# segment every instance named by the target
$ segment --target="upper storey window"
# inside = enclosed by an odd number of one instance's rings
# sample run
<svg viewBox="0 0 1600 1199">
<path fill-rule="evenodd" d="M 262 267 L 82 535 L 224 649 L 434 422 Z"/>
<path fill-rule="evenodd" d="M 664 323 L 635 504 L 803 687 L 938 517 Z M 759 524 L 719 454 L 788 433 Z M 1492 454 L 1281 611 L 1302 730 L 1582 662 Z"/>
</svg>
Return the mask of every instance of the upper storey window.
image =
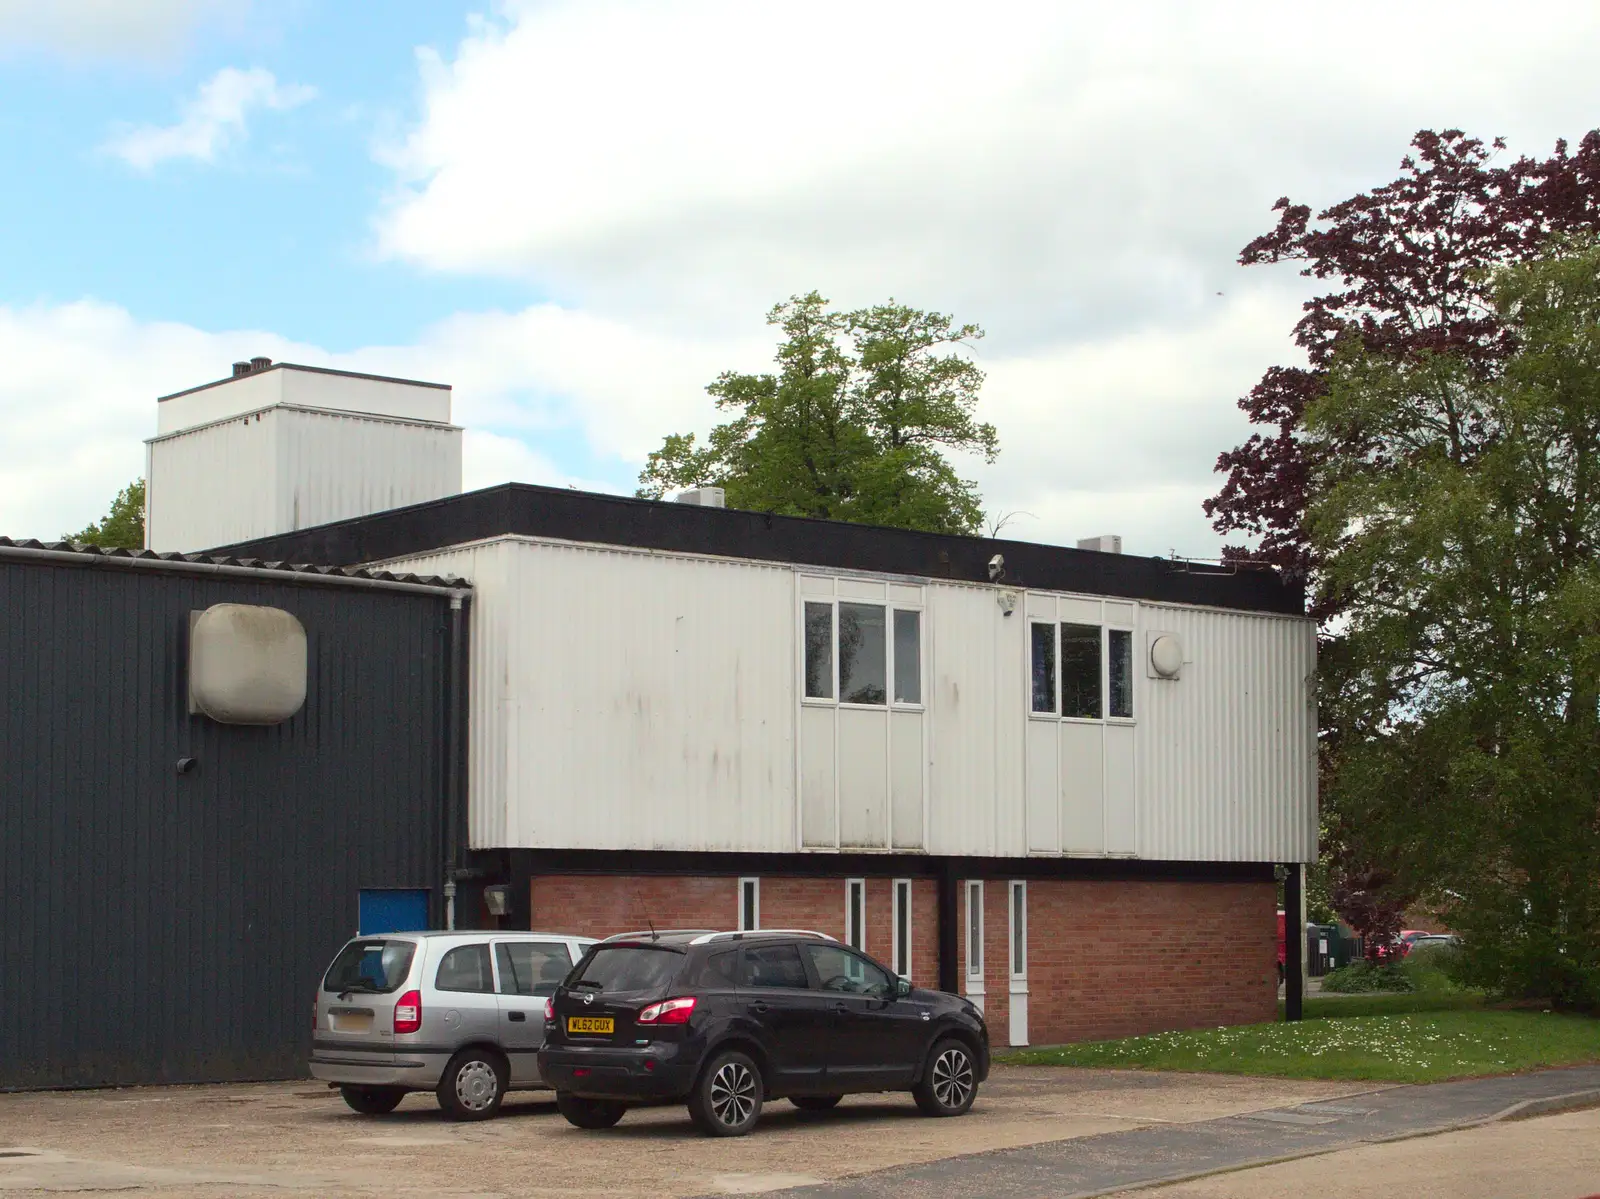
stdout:
<svg viewBox="0 0 1600 1199">
<path fill-rule="evenodd" d="M 922 705 L 921 639 L 922 611 L 912 608 L 842 600 L 807 600 L 804 605 L 804 665 L 805 699 L 863 706 Z"/>
<path fill-rule="evenodd" d="M 1089 720 L 1133 718 L 1133 694 L 1132 631 L 1121 629 L 1106 629 L 1099 625 L 1034 621 L 1030 626 L 1030 709 L 1036 715 Z"/>
</svg>

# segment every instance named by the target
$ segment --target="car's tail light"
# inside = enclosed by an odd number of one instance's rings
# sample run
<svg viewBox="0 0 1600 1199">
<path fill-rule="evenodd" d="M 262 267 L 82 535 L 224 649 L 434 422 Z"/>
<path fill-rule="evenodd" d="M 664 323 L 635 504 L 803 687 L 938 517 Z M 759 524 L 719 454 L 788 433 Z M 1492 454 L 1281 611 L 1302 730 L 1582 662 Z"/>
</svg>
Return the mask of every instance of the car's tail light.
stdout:
<svg viewBox="0 0 1600 1199">
<path fill-rule="evenodd" d="M 661 1025 L 679 1025 L 688 1023 L 696 1004 L 696 999 L 691 997 L 669 999 L 646 1007 L 640 1011 L 636 1022 L 640 1024 Z"/>
<path fill-rule="evenodd" d="M 553 1021 L 555 1017 L 554 997 L 552 996 L 547 998 L 544 1008 L 544 1020 L 547 1022 Z"/>
<path fill-rule="evenodd" d="M 422 1002 L 419 990 L 410 990 L 400 997 L 394 1009 L 393 1030 L 395 1034 L 406 1034 L 418 1032 L 422 1023 Z"/>
</svg>

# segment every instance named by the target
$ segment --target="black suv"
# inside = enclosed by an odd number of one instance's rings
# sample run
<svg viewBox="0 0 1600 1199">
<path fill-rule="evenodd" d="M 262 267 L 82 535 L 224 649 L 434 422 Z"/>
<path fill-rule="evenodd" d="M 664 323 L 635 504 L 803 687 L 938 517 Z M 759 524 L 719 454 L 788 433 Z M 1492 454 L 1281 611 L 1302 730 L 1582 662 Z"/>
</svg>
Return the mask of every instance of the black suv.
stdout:
<svg viewBox="0 0 1600 1199">
<path fill-rule="evenodd" d="M 949 1117 L 966 1113 L 989 1069 L 988 1033 L 980 1011 L 959 996 L 913 988 L 875 960 L 822 934 L 789 931 L 705 932 L 696 930 L 622 935 L 593 945 L 545 1005 L 545 1041 L 538 1055 L 539 1071 L 556 1092 L 558 1108 L 572 1124 L 585 1128 L 610 1128 L 631 1105 L 685 1100 L 695 1125 L 711 1135 L 740 1136 L 754 1127 L 765 1099 L 784 1097 L 808 1112 L 831 1108 L 847 1093 L 909 1090 L 924 1114 Z"/>
</svg>

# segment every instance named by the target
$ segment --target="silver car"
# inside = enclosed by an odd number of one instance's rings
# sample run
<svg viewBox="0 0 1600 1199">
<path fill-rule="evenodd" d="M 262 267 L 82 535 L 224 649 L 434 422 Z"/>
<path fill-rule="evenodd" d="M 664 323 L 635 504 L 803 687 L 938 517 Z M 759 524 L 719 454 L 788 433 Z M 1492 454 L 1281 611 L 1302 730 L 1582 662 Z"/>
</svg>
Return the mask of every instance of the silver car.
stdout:
<svg viewBox="0 0 1600 1199">
<path fill-rule="evenodd" d="M 458 1120 L 486 1119 L 496 1113 L 507 1090 L 542 1088 L 535 1055 L 543 1040 L 544 1003 L 594 940 L 563 934 L 475 931 L 397 933 L 354 938 L 342 948 L 325 975 L 317 993 L 310 1069 L 313 1077 L 337 1085 L 350 1108 L 367 1115 L 391 1112 L 408 1091 L 434 1091 L 442 1110 Z"/>
</svg>

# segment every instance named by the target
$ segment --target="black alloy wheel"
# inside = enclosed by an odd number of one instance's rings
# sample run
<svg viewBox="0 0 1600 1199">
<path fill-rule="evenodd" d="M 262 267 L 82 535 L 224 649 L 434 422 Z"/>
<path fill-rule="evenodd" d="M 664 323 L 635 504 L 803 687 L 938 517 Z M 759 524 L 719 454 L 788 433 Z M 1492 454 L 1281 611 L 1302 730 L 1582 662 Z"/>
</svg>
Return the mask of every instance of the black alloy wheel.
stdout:
<svg viewBox="0 0 1600 1199">
<path fill-rule="evenodd" d="M 764 1094 L 764 1085 L 759 1069 L 749 1057 L 737 1051 L 729 1051 L 716 1056 L 703 1072 L 689 1098 L 688 1107 L 691 1118 L 701 1131 L 714 1136 L 740 1136 L 749 1132 L 760 1117 Z"/>
<path fill-rule="evenodd" d="M 967 1046 L 956 1039 L 944 1039 L 934 1046 L 922 1078 L 913 1091 L 918 1106 L 925 1115 L 945 1117 L 961 1115 L 970 1109 L 976 1095 L 976 1076 L 972 1055 Z"/>
</svg>

